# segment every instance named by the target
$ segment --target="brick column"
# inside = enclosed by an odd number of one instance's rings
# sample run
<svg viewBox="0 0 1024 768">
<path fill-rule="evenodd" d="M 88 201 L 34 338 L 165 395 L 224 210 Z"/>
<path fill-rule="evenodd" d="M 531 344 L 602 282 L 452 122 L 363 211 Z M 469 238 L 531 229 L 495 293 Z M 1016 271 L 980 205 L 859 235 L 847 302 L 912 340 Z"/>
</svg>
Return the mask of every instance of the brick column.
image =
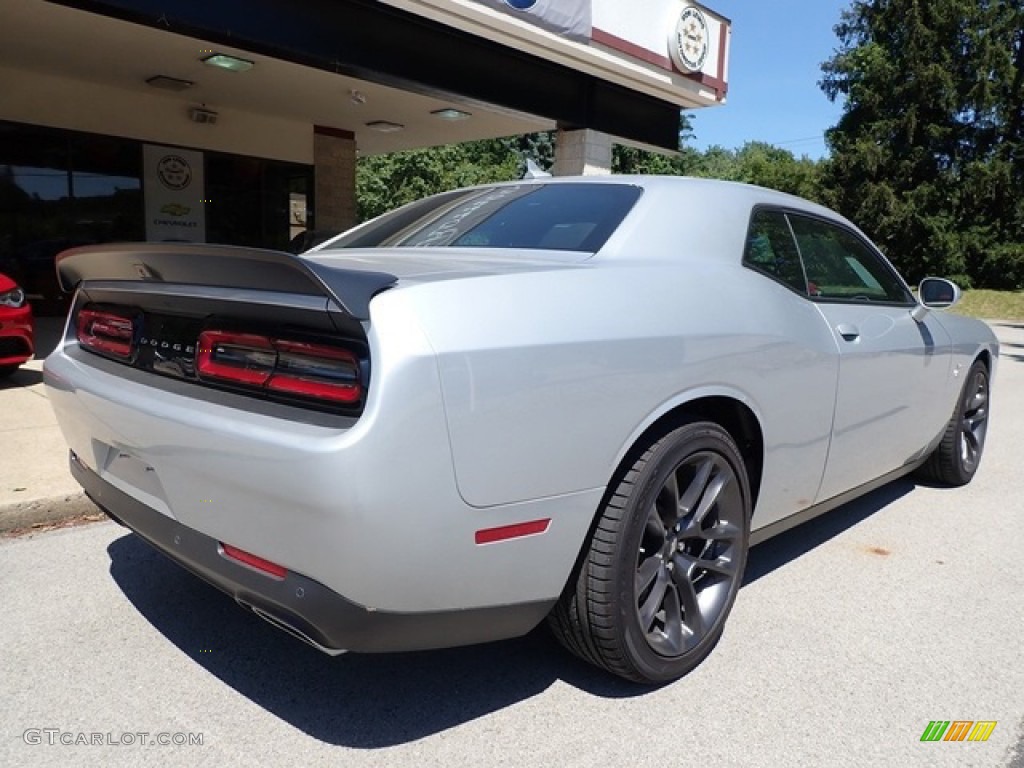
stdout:
<svg viewBox="0 0 1024 768">
<path fill-rule="evenodd" d="M 314 126 L 314 153 L 315 197 L 314 225 L 317 230 L 331 230 L 342 231 L 350 228 L 356 224 L 356 192 L 355 188 L 356 146 L 354 133 L 348 131 L 322 126 Z"/>
<path fill-rule="evenodd" d="M 552 171 L 555 176 L 578 175 L 605 175 L 611 173 L 612 157 L 612 141 L 609 135 L 588 129 L 567 130 L 559 128 L 556 135 L 554 167 Z"/>
</svg>

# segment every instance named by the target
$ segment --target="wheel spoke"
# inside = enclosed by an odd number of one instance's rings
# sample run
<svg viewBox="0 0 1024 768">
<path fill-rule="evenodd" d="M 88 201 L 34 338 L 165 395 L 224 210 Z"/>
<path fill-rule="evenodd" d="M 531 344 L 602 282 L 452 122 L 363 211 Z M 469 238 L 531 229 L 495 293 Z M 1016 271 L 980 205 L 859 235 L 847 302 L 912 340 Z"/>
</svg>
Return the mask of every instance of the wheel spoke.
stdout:
<svg viewBox="0 0 1024 768">
<path fill-rule="evenodd" d="M 635 592 L 639 600 L 651 586 L 655 581 L 662 567 L 663 562 L 660 557 L 651 557 L 645 560 L 637 570 L 635 581 Z"/>
<path fill-rule="evenodd" d="M 699 559 L 697 562 L 697 567 L 705 569 L 724 576 L 733 576 L 735 569 L 735 563 L 730 557 L 724 556 L 719 556 L 712 560 Z"/>
<path fill-rule="evenodd" d="M 656 575 L 656 580 L 647 597 L 643 602 L 639 610 L 641 625 L 645 632 L 649 632 L 664 601 L 669 584 L 669 577 L 665 568 L 660 567 Z"/>
<path fill-rule="evenodd" d="M 667 534 L 665 525 L 658 512 L 656 505 L 651 504 L 645 526 L 645 532 L 660 543 L 664 540 Z"/>
<path fill-rule="evenodd" d="M 677 565 L 677 569 L 682 568 L 688 572 L 695 568 L 710 571 L 725 576 L 733 576 L 735 569 L 735 564 L 730 557 L 720 555 L 712 559 L 707 559 L 691 556 L 684 553 L 678 553 L 674 559 Z"/>
<path fill-rule="evenodd" d="M 709 483 L 697 509 L 693 516 L 693 522 L 699 526 L 703 521 L 709 511 L 718 500 L 719 496 L 732 479 L 731 474 L 723 473 L 718 473 Z"/>
<path fill-rule="evenodd" d="M 726 521 L 719 521 L 709 528 L 703 531 L 703 535 L 709 540 L 716 541 L 720 540 L 731 541 L 737 540 L 742 534 L 741 530 L 736 526 Z"/>
<path fill-rule="evenodd" d="M 677 653 L 683 651 L 683 632 L 684 620 L 680 603 L 680 597 L 675 585 L 669 584 L 666 593 L 664 621 L 664 631 L 666 640 L 672 651 Z"/>
<path fill-rule="evenodd" d="M 709 457 L 703 460 L 682 496 L 678 497 L 678 512 L 680 517 L 688 516 L 701 498 L 714 467 L 714 461 Z"/>
<path fill-rule="evenodd" d="M 690 632 L 695 636 L 700 636 L 704 630 L 704 618 L 701 612 L 695 587 L 689 575 L 685 560 L 678 555 L 675 559 L 676 566 L 673 570 L 672 577 L 683 613 L 683 620 Z"/>
<path fill-rule="evenodd" d="M 968 426 L 964 426 L 963 433 L 964 438 L 967 442 L 972 450 L 977 450 L 978 446 L 978 439 L 975 433 Z"/>
<path fill-rule="evenodd" d="M 666 497 L 666 501 L 670 501 L 671 505 L 669 508 L 670 512 L 670 519 L 675 517 L 675 509 L 678 504 L 680 494 L 677 475 L 678 469 L 670 473 L 663 487 L 662 492 Z"/>
</svg>

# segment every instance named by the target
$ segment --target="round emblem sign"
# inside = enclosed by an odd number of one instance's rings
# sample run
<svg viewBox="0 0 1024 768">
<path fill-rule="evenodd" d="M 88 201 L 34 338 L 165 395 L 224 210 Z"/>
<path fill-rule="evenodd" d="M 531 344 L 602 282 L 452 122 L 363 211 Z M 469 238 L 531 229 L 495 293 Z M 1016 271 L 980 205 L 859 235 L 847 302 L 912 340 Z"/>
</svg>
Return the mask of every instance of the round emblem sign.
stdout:
<svg viewBox="0 0 1024 768">
<path fill-rule="evenodd" d="M 505 0 L 506 4 L 517 10 L 527 10 L 533 7 L 537 2 L 537 0 Z"/>
<path fill-rule="evenodd" d="M 704 65 L 709 51 L 709 41 L 707 21 L 701 10 L 693 6 L 688 6 L 682 12 L 669 39 L 669 46 L 671 58 L 680 70 L 688 73 L 700 71 Z"/>
<path fill-rule="evenodd" d="M 190 184 L 192 173 L 188 162 L 179 155 L 167 155 L 160 159 L 157 165 L 157 175 L 161 183 L 169 189 L 176 191 L 184 189 Z"/>
</svg>

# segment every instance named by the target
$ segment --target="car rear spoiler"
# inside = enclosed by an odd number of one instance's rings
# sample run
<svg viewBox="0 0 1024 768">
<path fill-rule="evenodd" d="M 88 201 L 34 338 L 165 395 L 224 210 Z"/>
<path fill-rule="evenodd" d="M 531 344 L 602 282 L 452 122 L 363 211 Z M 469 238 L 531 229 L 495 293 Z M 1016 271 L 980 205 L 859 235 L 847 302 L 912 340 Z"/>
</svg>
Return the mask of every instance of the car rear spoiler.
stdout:
<svg viewBox="0 0 1024 768">
<path fill-rule="evenodd" d="M 332 267 L 311 262 L 289 253 L 244 247 L 186 243 L 125 243 L 78 247 L 61 252 L 56 258 L 56 267 L 61 288 L 66 292 L 73 292 L 81 281 L 142 281 L 294 293 L 327 297 L 337 303 L 345 312 L 359 320 L 369 319 L 369 302 L 377 294 L 398 282 L 394 275 L 380 272 Z"/>
</svg>

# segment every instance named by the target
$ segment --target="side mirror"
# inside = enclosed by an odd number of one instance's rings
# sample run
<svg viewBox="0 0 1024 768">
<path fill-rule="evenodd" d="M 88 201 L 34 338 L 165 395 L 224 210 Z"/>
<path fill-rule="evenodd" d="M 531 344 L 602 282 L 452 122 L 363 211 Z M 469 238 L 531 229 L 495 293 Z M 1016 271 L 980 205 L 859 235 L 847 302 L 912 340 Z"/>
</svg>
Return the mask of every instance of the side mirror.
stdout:
<svg viewBox="0 0 1024 768">
<path fill-rule="evenodd" d="M 960 300 L 962 293 L 956 284 L 946 279 L 933 277 L 925 277 L 919 285 L 918 292 L 919 301 L 922 305 L 930 309 L 947 309 L 953 306 Z"/>
</svg>

